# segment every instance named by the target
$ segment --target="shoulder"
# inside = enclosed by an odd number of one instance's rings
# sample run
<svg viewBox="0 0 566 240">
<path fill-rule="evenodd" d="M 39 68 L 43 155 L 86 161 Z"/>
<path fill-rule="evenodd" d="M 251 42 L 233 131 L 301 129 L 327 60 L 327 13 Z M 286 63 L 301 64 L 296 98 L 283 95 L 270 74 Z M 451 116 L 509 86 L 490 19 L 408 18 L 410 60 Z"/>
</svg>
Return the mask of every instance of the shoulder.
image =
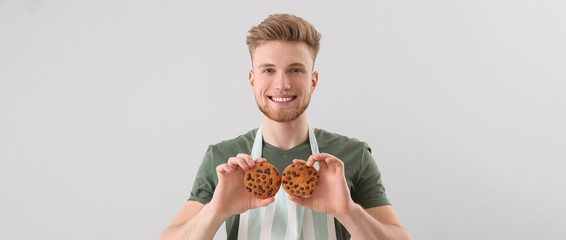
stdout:
<svg viewBox="0 0 566 240">
<path fill-rule="evenodd" d="M 239 153 L 245 153 L 249 154 L 251 150 L 257 129 L 253 129 L 233 139 L 225 140 L 209 146 L 208 152 L 212 152 L 212 153 L 221 155 L 234 156 Z"/>
<path fill-rule="evenodd" d="M 358 139 L 331 132 L 323 129 L 317 129 L 315 131 L 320 150 L 326 150 L 341 151 L 347 149 L 350 151 L 360 151 L 367 150 L 371 151 L 369 145 L 365 142 Z"/>
</svg>

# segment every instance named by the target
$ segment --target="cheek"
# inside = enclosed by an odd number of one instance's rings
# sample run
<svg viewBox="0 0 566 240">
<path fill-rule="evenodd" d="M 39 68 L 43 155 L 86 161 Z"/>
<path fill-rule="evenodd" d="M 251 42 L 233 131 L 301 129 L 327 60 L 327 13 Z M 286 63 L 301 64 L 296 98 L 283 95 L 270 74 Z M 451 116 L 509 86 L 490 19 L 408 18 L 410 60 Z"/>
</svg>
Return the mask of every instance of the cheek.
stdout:
<svg viewBox="0 0 566 240">
<path fill-rule="evenodd" d="M 264 98 L 266 98 L 266 91 L 265 89 L 257 88 L 256 88 L 254 92 L 255 98 L 259 101 L 264 101 Z"/>
</svg>

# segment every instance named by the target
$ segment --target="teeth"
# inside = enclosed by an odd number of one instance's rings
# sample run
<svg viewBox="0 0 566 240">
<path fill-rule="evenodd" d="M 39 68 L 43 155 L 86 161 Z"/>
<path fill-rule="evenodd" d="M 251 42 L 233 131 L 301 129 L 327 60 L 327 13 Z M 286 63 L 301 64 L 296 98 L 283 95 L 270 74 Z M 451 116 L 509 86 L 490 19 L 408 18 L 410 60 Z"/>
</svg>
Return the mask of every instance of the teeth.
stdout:
<svg viewBox="0 0 566 240">
<path fill-rule="evenodd" d="M 293 99 L 292 97 L 280 98 L 272 97 L 273 100 L 277 102 L 287 102 L 292 100 Z"/>
</svg>

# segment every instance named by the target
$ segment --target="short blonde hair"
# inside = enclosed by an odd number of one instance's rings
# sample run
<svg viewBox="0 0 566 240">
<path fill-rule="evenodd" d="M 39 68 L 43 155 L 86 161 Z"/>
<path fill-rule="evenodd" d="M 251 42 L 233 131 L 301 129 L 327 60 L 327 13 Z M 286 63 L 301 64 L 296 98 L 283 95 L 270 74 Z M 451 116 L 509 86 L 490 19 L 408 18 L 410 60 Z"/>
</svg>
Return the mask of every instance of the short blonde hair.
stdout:
<svg viewBox="0 0 566 240">
<path fill-rule="evenodd" d="M 303 42 L 307 44 L 311 51 L 313 58 L 313 62 L 315 60 L 319 50 L 321 34 L 307 21 L 299 17 L 288 14 L 272 14 L 257 26 L 252 27 L 249 31 L 249 35 L 247 36 L 246 41 L 253 62 L 253 55 L 256 48 L 267 41 L 276 40 Z"/>
</svg>

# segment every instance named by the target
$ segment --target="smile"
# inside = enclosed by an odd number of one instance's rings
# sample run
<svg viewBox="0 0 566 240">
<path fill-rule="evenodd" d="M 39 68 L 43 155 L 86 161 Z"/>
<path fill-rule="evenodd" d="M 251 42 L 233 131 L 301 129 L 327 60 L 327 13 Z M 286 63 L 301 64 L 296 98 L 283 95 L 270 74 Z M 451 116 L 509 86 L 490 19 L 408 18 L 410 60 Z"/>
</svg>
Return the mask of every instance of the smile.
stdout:
<svg viewBox="0 0 566 240">
<path fill-rule="evenodd" d="M 274 97 L 270 96 L 269 98 L 274 101 L 277 102 L 288 102 L 293 100 L 297 97 L 296 96 L 288 97 Z"/>
</svg>

